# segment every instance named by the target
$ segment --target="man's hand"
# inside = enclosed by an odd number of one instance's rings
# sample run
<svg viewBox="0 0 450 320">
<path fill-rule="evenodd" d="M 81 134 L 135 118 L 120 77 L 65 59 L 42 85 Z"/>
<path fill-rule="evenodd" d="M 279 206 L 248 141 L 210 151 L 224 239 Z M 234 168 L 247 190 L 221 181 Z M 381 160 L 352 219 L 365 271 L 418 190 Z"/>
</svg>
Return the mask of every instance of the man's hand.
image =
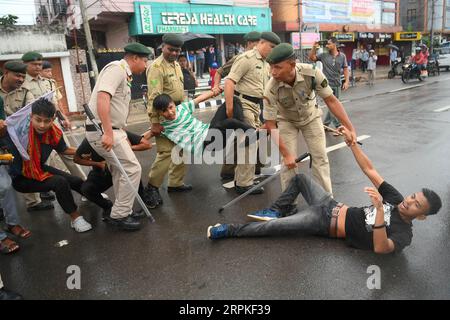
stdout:
<svg viewBox="0 0 450 320">
<path fill-rule="evenodd" d="M 349 84 L 348 81 L 345 81 L 342 85 L 342 90 L 345 91 L 349 88 Z"/>
<path fill-rule="evenodd" d="M 215 86 L 212 88 L 213 96 L 214 97 L 222 93 L 223 92 L 223 88 L 222 88 L 219 86 Z"/>
<path fill-rule="evenodd" d="M 151 130 L 152 136 L 157 136 L 161 134 L 161 132 L 165 131 L 164 130 L 164 127 L 159 123 L 152 123 Z"/>
<path fill-rule="evenodd" d="M 369 196 L 374 207 L 378 209 L 383 208 L 383 198 L 379 192 L 378 191 L 378 190 L 372 187 L 366 187 L 364 190 Z"/>
<path fill-rule="evenodd" d="M 285 165 L 288 169 L 292 169 L 296 168 L 297 164 L 295 161 L 297 159 L 291 154 L 289 154 L 285 157 L 283 157 L 283 161 Z"/>
<path fill-rule="evenodd" d="M 337 130 L 343 134 L 344 135 L 345 141 L 348 146 L 352 146 L 356 144 L 357 140 L 356 133 L 357 132 L 351 131 L 344 126 L 340 126 Z"/>
<path fill-rule="evenodd" d="M 105 171 L 106 167 L 106 161 L 101 161 L 103 162 L 97 162 L 97 168 L 102 169 L 100 170 Z"/>
<path fill-rule="evenodd" d="M 107 134 L 103 134 L 102 137 L 102 144 L 103 148 L 107 151 L 110 151 L 112 149 L 114 142 L 114 140 L 112 136 L 108 136 Z"/>
</svg>

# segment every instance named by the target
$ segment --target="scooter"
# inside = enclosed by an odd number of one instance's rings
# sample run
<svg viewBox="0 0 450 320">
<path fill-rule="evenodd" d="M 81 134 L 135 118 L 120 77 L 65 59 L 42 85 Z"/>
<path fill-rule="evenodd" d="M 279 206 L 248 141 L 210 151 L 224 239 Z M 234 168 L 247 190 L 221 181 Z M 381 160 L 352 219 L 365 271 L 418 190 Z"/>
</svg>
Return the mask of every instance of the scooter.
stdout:
<svg viewBox="0 0 450 320">
<path fill-rule="evenodd" d="M 434 56 L 428 59 L 427 68 L 428 75 L 433 76 L 440 75 L 439 61 L 436 55 L 432 55 Z"/>
<path fill-rule="evenodd" d="M 401 58 L 400 57 L 396 59 L 396 60 L 391 67 L 390 71 L 388 73 L 388 78 L 391 79 L 398 75 L 402 75 L 403 69 L 403 63 Z"/>
<path fill-rule="evenodd" d="M 416 78 L 420 81 L 421 81 L 425 80 L 423 76 L 421 76 L 421 71 L 417 65 L 418 64 L 412 63 L 404 63 L 402 69 L 403 67 L 403 72 L 401 78 L 403 83 L 407 83 L 412 79 L 416 79 Z"/>
</svg>

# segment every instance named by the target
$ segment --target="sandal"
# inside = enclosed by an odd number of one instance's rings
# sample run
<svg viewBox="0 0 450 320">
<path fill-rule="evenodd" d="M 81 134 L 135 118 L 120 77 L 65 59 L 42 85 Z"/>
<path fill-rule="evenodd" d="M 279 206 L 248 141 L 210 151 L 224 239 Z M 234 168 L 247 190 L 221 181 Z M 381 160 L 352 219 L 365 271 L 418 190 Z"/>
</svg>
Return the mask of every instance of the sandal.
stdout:
<svg viewBox="0 0 450 320">
<path fill-rule="evenodd" d="M 6 238 L 0 241 L 0 252 L 3 254 L 10 254 L 19 250 L 20 248 L 18 244 L 12 240 L 8 238 Z"/>
<path fill-rule="evenodd" d="M 8 225 L 7 229 L 8 229 L 9 232 L 18 237 L 25 239 L 29 238 L 31 235 L 31 231 L 26 229 L 19 225 L 15 225 L 15 226 Z"/>
</svg>

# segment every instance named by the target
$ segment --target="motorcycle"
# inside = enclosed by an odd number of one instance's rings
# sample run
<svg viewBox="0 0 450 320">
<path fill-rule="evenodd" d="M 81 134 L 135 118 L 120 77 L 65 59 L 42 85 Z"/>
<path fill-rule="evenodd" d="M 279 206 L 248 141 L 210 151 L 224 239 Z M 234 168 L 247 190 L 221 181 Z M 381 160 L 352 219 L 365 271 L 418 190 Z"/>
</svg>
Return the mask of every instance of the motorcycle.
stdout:
<svg viewBox="0 0 450 320">
<path fill-rule="evenodd" d="M 405 63 L 402 68 L 403 68 L 403 72 L 401 78 L 403 83 L 407 83 L 412 79 L 416 79 L 416 78 L 420 81 L 424 81 L 424 77 L 421 75 L 421 71 L 417 65 L 418 64 L 412 63 Z"/>
<path fill-rule="evenodd" d="M 398 75 L 402 75 L 403 65 L 402 59 L 401 58 L 397 58 L 397 60 L 393 63 L 389 72 L 388 73 L 388 78 L 391 79 Z"/>
<path fill-rule="evenodd" d="M 433 76 L 440 75 L 440 71 L 439 62 L 437 58 L 438 57 L 433 57 L 428 60 L 427 69 L 428 75 Z"/>
</svg>

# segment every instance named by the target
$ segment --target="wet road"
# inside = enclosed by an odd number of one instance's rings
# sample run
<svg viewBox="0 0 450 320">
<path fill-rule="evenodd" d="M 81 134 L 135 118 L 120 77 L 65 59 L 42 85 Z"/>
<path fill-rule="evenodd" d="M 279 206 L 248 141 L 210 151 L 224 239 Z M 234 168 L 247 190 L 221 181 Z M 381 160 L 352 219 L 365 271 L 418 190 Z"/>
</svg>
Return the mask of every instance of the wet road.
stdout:
<svg viewBox="0 0 450 320">
<path fill-rule="evenodd" d="M 28 299 L 322 299 L 450 299 L 450 218 L 450 173 L 449 169 L 450 149 L 450 111 L 432 112 L 450 105 L 449 82 L 442 82 L 415 89 L 358 100 L 345 104 L 358 135 L 369 135 L 362 146 L 382 176 L 406 195 L 426 185 L 440 194 L 444 204 L 440 213 L 424 222 L 415 222 L 413 243 L 399 255 L 378 256 L 373 253 L 349 248 L 341 241 L 312 237 L 299 236 L 211 241 L 206 238 L 207 226 L 220 222 L 247 222 L 246 213 L 269 205 L 280 192 L 279 180 L 269 183 L 264 195 L 250 196 L 221 214 L 216 213 L 219 207 L 235 197 L 235 192 L 223 188 L 219 175 L 220 165 L 189 165 L 186 181 L 195 187 L 190 193 L 168 195 L 165 188 L 161 193 L 165 203 L 162 207 L 151 211 L 157 222 L 152 224 L 145 220 L 143 229 L 134 233 L 121 232 L 102 222 L 100 208 L 83 203 L 80 210 L 93 225 L 93 230 L 82 235 L 70 230 L 68 218 L 57 205 L 55 211 L 22 214 L 22 222 L 34 232 L 29 240 L 20 241 L 21 251 L 13 256 L 0 256 L 0 271 L 7 286 L 20 292 Z M 334 193 L 336 200 L 355 206 L 369 204 L 369 200 L 362 189 L 370 183 L 359 169 L 350 151 L 344 148 L 329 152 Z M 68 276 L 66 269 L 72 265 L 79 266 L 81 271 L 81 290 L 68 290 L 66 283 Z M 369 290 L 366 284 L 368 277 L 367 268 L 372 265 L 380 266 L 381 273 L 381 290 Z M 143 181 L 147 183 L 147 173 L 155 156 L 155 150 L 137 153 L 143 167 Z M 143 132 L 148 125 L 143 123 L 129 127 L 136 132 Z M 53 244 L 64 239 L 69 241 L 69 245 L 57 249 Z M 328 146 L 340 143 L 341 139 L 328 136 Z M 203 112 L 200 116 L 206 120 L 212 116 L 212 112 Z M 306 164 L 301 165 L 302 172 L 310 174 Z"/>
</svg>

